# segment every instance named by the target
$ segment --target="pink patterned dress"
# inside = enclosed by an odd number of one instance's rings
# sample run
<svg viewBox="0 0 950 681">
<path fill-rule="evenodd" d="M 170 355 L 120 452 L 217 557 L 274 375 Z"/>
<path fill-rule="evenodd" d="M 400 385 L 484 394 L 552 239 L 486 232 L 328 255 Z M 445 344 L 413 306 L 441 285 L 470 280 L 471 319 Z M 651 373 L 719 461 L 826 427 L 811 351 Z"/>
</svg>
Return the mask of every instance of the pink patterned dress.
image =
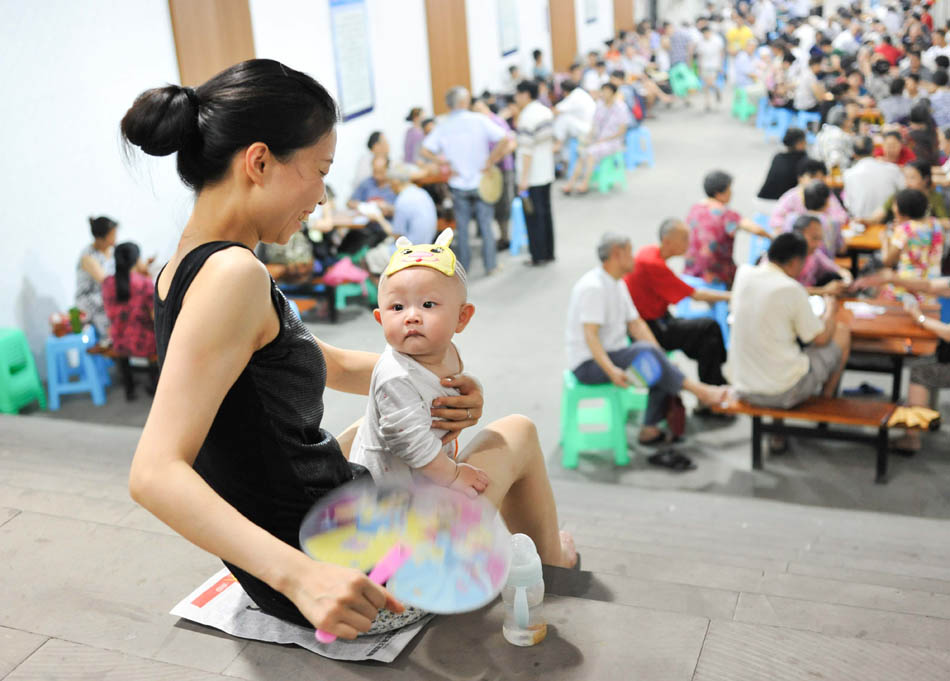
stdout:
<svg viewBox="0 0 950 681">
<path fill-rule="evenodd" d="M 608 105 L 598 100 L 592 123 L 591 142 L 583 151 L 583 155 L 593 157 L 595 165 L 604 158 L 623 150 L 625 145 L 625 141 L 622 135 L 630 124 L 632 119 L 631 111 L 621 98 L 615 98 Z"/>
<path fill-rule="evenodd" d="M 735 236 L 741 218 L 738 213 L 721 204 L 709 202 L 700 202 L 691 208 L 685 222 L 690 229 L 689 245 L 686 255 L 685 274 L 700 277 L 711 283 L 721 282 L 731 287 L 736 271 L 736 267 L 733 257 L 733 248 Z"/>
</svg>

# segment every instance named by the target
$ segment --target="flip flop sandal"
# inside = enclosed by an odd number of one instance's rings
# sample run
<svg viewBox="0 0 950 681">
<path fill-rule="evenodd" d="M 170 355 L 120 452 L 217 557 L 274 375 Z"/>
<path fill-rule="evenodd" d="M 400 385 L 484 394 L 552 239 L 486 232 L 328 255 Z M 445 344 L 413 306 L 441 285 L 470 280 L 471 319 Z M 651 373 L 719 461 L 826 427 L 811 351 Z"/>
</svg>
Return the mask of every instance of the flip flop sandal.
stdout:
<svg viewBox="0 0 950 681">
<path fill-rule="evenodd" d="M 696 465 L 687 457 L 669 450 L 650 456 L 647 460 L 650 464 L 667 468 L 676 472 L 683 472 L 696 469 Z"/>
</svg>

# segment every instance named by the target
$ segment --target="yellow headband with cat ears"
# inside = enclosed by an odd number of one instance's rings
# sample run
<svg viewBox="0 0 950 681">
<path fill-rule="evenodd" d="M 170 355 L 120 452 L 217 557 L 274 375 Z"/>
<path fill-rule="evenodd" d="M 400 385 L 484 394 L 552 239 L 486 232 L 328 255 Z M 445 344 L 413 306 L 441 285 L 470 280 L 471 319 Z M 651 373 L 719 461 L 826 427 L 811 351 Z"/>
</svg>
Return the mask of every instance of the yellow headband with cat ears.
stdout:
<svg viewBox="0 0 950 681">
<path fill-rule="evenodd" d="M 435 244 L 423 244 L 413 245 L 405 236 L 401 236 L 396 242 L 396 249 L 383 275 L 389 276 L 404 269 L 412 267 L 430 267 L 449 277 L 454 276 L 456 268 L 456 257 L 453 251 L 449 247 L 453 238 L 453 229 L 444 229 L 437 238 Z"/>
</svg>

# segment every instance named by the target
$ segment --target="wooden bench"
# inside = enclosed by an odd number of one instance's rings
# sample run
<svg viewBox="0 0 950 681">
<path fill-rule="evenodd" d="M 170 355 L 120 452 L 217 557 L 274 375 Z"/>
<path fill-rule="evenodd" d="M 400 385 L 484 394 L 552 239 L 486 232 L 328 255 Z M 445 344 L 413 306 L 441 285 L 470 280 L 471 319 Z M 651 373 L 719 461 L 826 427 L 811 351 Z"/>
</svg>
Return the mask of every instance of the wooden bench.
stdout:
<svg viewBox="0 0 950 681">
<path fill-rule="evenodd" d="M 713 407 L 714 411 L 726 414 L 744 414 L 752 417 L 752 468 L 762 470 L 762 436 L 767 433 L 786 436 L 859 442 L 875 445 L 877 452 L 875 483 L 886 483 L 888 460 L 888 422 L 896 406 L 892 403 L 860 399 L 815 397 L 792 409 L 777 409 L 754 406 L 740 400 L 726 407 Z M 852 429 L 830 429 L 828 424 L 876 428 L 877 432 L 873 435 Z M 818 427 L 788 426 L 784 420 L 806 421 L 816 423 Z M 764 422 L 763 418 L 770 418 L 772 422 Z"/>
</svg>

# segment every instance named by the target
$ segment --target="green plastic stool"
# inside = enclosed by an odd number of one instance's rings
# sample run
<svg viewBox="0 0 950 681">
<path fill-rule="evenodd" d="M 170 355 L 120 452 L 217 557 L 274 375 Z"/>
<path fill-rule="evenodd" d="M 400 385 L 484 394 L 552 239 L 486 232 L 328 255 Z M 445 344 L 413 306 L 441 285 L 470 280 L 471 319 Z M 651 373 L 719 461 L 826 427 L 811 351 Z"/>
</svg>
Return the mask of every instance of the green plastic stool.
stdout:
<svg viewBox="0 0 950 681">
<path fill-rule="evenodd" d="M 625 192 L 627 188 L 625 152 L 621 151 L 603 158 L 596 168 L 591 178 L 591 183 L 595 183 L 600 193 L 608 193 L 614 185 L 619 184 Z"/>
<path fill-rule="evenodd" d="M 0 412 L 12 414 L 18 413 L 19 409 L 36 399 L 42 409 L 47 409 L 46 396 L 38 374 L 35 362 L 24 333 L 17 328 L 0 328 Z"/>
<path fill-rule="evenodd" d="M 684 63 L 680 62 L 673 66 L 669 72 L 669 84 L 671 89 L 675 95 L 680 97 L 688 95 L 690 91 L 695 91 L 700 89 L 701 83 L 699 79 L 693 71 Z"/>
<path fill-rule="evenodd" d="M 368 279 L 361 283 L 343 283 L 336 286 L 334 290 L 334 303 L 337 310 L 341 310 L 346 308 L 348 299 L 352 297 L 366 297 L 366 302 L 370 305 L 375 306 L 378 301 L 378 294 L 377 287 Z"/>
<path fill-rule="evenodd" d="M 646 410 L 648 394 L 646 390 L 632 388 L 622 389 L 610 383 L 591 385 L 579 383 L 571 370 L 565 370 L 563 376 L 561 421 L 562 466 L 571 469 L 578 467 L 580 451 L 613 450 L 615 464 L 619 466 L 628 465 L 630 461 L 625 427 L 630 412 Z M 581 401 L 598 400 L 599 406 L 582 405 Z M 596 431 L 591 426 L 600 426 Z"/>
<path fill-rule="evenodd" d="M 732 107 L 732 115 L 743 122 L 749 119 L 757 110 L 757 106 L 749 100 L 748 94 L 744 88 L 735 88 Z"/>
</svg>

